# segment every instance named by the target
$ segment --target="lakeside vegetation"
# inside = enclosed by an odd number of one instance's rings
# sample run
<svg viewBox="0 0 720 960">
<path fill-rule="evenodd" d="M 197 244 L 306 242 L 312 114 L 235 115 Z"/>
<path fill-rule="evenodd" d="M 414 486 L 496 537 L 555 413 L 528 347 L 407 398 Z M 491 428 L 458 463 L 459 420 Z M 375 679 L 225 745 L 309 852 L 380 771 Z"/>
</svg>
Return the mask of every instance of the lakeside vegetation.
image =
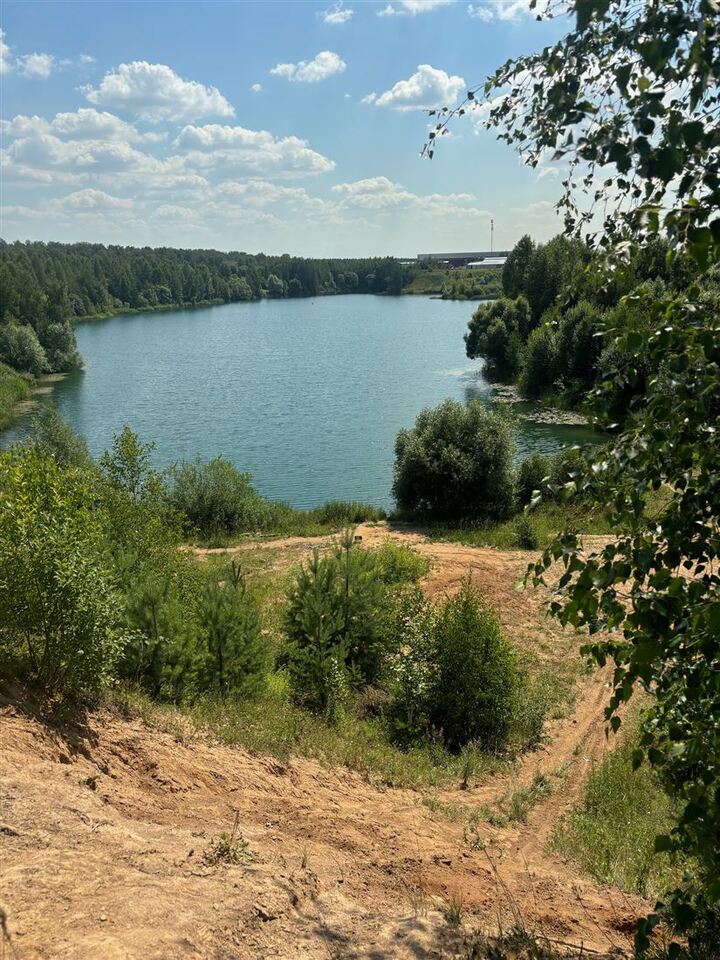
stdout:
<svg viewBox="0 0 720 960">
<path fill-rule="evenodd" d="M 523 236 L 512 250 L 502 270 L 503 295 L 491 304 L 478 306 L 469 323 L 465 341 L 468 358 L 485 358 L 488 375 L 498 381 L 518 384 L 522 395 L 529 399 L 545 398 L 562 407 L 584 406 L 592 389 L 600 384 L 613 367 L 631 363 L 607 331 L 620 327 L 633 330 L 638 337 L 647 337 L 652 321 L 650 313 L 641 305 L 645 297 L 683 292 L 700 276 L 689 255 L 671 256 L 668 242 L 654 237 L 616 267 L 610 282 L 603 282 L 602 257 L 581 240 L 559 236 L 544 244 L 535 244 L 529 236 Z M 605 395 L 612 419 L 624 420 L 634 393 L 617 383 L 613 395 Z M 720 273 L 711 271 L 702 280 L 706 297 L 717 302 L 720 292 Z M 645 388 L 641 377 L 636 388 L 640 394 Z"/>
<path fill-rule="evenodd" d="M 30 379 L 0 362 L 0 432 L 11 425 L 15 418 L 18 403 L 30 399 L 32 391 Z"/>
<path fill-rule="evenodd" d="M 554 701 L 548 686 L 505 637 L 491 608 L 469 581 L 458 596 L 435 602 L 427 601 L 417 585 L 429 563 L 409 548 L 388 541 L 371 551 L 356 542 L 348 528 L 328 553 L 317 554 L 297 569 L 265 573 L 266 567 L 210 557 L 202 563 L 180 547 L 187 531 L 215 535 L 230 519 L 235 536 L 262 523 L 262 502 L 247 478 L 223 462 L 191 465 L 191 485 L 183 478 L 178 496 L 177 473 L 158 475 L 149 465 L 150 446 L 125 429 L 98 462 L 89 458 L 83 442 L 50 409 L 43 414 L 33 441 L 0 456 L 0 660 L 3 675 L 31 684 L 59 708 L 95 701 L 121 684 L 126 693 L 111 695 L 127 709 L 162 716 L 162 704 L 179 706 L 192 723 L 211 727 L 221 739 L 278 752 L 295 749 L 329 762 L 344 762 L 383 782 L 422 785 L 497 769 L 541 738 L 544 716 Z M 336 530 L 355 520 L 379 516 L 360 505 L 332 504 L 314 519 Z"/>
</svg>

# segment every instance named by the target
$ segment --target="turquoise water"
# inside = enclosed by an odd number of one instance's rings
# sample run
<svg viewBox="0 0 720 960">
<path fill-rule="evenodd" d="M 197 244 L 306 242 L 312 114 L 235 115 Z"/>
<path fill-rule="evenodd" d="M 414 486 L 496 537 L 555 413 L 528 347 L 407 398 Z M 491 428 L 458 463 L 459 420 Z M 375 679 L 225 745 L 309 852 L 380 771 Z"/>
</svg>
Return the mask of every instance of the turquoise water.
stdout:
<svg viewBox="0 0 720 960">
<path fill-rule="evenodd" d="M 251 473 L 262 494 L 305 508 L 333 499 L 360 500 L 390 507 L 394 440 L 399 428 L 411 426 L 419 410 L 449 397 L 462 400 L 475 396 L 492 403 L 493 387 L 482 377 L 482 362 L 466 359 L 462 337 L 474 304 L 408 296 L 394 298 L 359 295 L 224 305 L 201 309 L 122 316 L 78 326 L 76 335 L 86 369 L 57 384 L 53 397 L 62 415 L 85 437 L 94 456 L 102 452 L 125 423 L 155 445 L 154 461 L 160 467 L 181 459 L 222 455 Z M 518 429 L 518 454 L 553 451 L 562 445 L 594 438 L 588 429 L 520 421 Z M 23 433 L 23 424 L 3 438 L 4 444 Z"/>
</svg>

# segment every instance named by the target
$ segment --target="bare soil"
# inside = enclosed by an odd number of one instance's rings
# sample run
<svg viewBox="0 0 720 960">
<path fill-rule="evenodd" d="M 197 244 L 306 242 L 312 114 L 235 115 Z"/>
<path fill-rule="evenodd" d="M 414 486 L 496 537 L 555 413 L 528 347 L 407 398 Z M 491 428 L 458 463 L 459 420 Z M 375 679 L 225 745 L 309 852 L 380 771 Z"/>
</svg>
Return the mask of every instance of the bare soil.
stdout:
<svg viewBox="0 0 720 960">
<path fill-rule="evenodd" d="M 527 822 L 497 827 L 480 818 L 470 844 L 462 821 L 425 806 L 418 791 L 374 788 L 351 770 L 326 768 L 302 757 L 286 763 L 201 739 L 188 743 L 108 711 L 96 711 L 81 725 L 59 728 L 41 720 L 15 690 L 0 697 L 0 900 L 12 939 L 7 957 L 73 960 L 171 958 L 323 958 L 428 958 L 461 956 L 462 935 L 471 930 L 495 932 L 518 923 L 555 941 L 583 945 L 589 956 L 628 952 L 635 921 L 648 906 L 640 900 L 595 883 L 547 850 L 547 841 L 558 819 L 581 794 L 590 763 L 606 749 L 602 712 L 608 677 L 598 672 L 581 679 L 573 715 L 549 723 L 547 744 L 525 757 L 517 773 L 464 789 L 461 784 L 433 794 L 436 803 L 474 808 L 496 804 L 510 790 L 530 783 L 539 772 L 553 779 L 555 789 L 529 811 Z M 540 597 L 515 588 L 531 555 L 427 541 L 419 532 L 391 532 L 434 560 L 425 587 L 430 594 L 454 591 L 470 571 L 488 595 L 517 642 L 531 629 L 543 631 L 535 655 L 569 639 L 541 621 Z M 232 830 L 235 820 L 251 855 L 248 862 L 210 864 L 204 858 L 211 838 Z M 269 542 L 278 564 L 292 564 L 325 539 Z M 389 535 L 385 526 L 367 526 L 358 531 L 368 546 Z M 462 929 L 451 929 L 443 915 L 451 903 L 462 904 Z"/>
</svg>

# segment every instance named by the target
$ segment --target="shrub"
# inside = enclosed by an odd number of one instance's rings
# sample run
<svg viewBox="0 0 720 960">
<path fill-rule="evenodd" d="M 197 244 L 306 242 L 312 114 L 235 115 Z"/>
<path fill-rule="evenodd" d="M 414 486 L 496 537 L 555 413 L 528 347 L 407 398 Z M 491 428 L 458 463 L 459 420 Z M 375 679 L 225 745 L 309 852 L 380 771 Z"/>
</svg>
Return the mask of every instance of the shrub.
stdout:
<svg viewBox="0 0 720 960">
<path fill-rule="evenodd" d="M 372 505 L 355 502 L 337 501 L 330 501 L 312 511 L 312 515 L 320 524 L 340 527 L 366 522 L 383 520 L 386 515 L 384 511 Z"/>
<path fill-rule="evenodd" d="M 32 419 L 32 444 L 41 456 L 52 456 L 59 467 L 88 467 L 93 464 L 85 440 L 76 434 L 71 426 L 63 420 L 54 406 L 43 404 Z"/>
<path fill-rule="evenodd" d="M 554 334 L 549 324 L 542 324 L 531 332 L 527 344 L 524 367 L 520 382 L 520 386 L 523 394 L 529 397 L 537 397 L 552 387 L 559 374 L 557 351 Z"/>
<path fill-rule="evenodd" d="M 104 452 L 100 458 L 99 463 L 101 473 L 112 486 L 129 497 L 135 503 L 139 502 L 144 496 L 149 485 L 153 483 L 155 475 L 150 466 L 150 459 L 155 443 L 142 443 L 137 435 L 126 425 L 118 435 L 114 435 L 111 449 Z"/>
<path fill-rule="evenodd" d="M 510 423 L 505 415 L 487 410 L 478 400 L 471 400 L 466 406 L 449 399 L 436 408 L 423 410 L 417 418 L 414 428 L 400 431 L 396 441 L 394 492 L 399 507 L 412 513 L 438 519 L 503 519 L 511 513 L 514 503 L 514 482 L 512 466 L 513 443 Z"/>
<path fill-rule="evenodd" d="M 223 698 L 230 693 L 243 697 L 256 696 L 262 691 L 270 665 L 269 651 L 266 640 L 262 635 L 259 611 L 248 593 L 239 567 L 233 563 L 224 582 L 211 581 L 206 587 L 200 602 L 198 614 L 199 634 L 193 670 L 195 693 L 216 692 Z"/>
<path fill-rule="evenodd" d="M 12 323 L 0 323 L 0 360 L 16 370 L 30 373 L 38 376 L 49 368 L 46 354 L 39 342 L 36 333 L 30 326 Z"/>
<path fill-rule="evenodd" d="M 535 550 L 538 546 L 538 537 L 534 526 L 530 518 L 524 515 L 520 515 L 516 520 L 514 526 L 517 543 L 520 548 L 528 550 Z"/>
<path fill-rule="evenodd" d="M 199 461 L 180 463 L 170 470 L 168 499 L 171 506 L 186 518 L 188 525 L 205 537 L 261 530 L 269 518 L 268 505 L 252 485 L 250 475 L 239 471 L 232 463 L 220 456 L 206 463 Z"/>
<path fill-rule="evenodd" d="M 394 608 L 390 625 L 390 634 L 394 639 L 393 650 L 389 660 L 388 678 L 393 698 L 390 711 L 390 719 L 393 738 L 403 746 L 409 746 L 427 735 L 429 731 L 429 719 L 435 672 L 435 662 L 433 653 L 435 609 L 419 588 L 401 596 Z"/>
<path fill-rule="evenodd" d="M 328 715 L 335 713 L 350 685 L 358 687 L 377 681 L 382 671 L 386 655 L 388 596 L 379 575 L 379 569 L 373 554 L 353 544 L 352 531 L 347 531 L 331 556 L 322 559 L 316 554 L 308 566 L 301 568 L 290 594 L 285 626 L 290 646 L 291 677 L 299 700 Z"/>
<path fill-rule="evenodd" d="M 521 507 L 527 505 L 531 502 L 534 491 L 542 489 L 542 481 L 550 476 L 551 466 L 551 459 L 541 454 L 536 452 L 529 457 L 523 460 L 518 468 L 516 485 L 518 501 Z"/>
<path fill-rule="evenodd" d="M 93 491 L 78 471 L 61 471 L 55 461 L 27 448 L 0 455 L 0 647 L 8 655 L 15 670 L 26 670 L 29 678 L 51 695 L 78 696 L 95 693 L 110 681 L 125 640 L 121 627 L 121 606 L 104 554 L 103 525 L 97 511 L 92 511 Z"/>
<path fill-rule="evenodd" d="M 433 652 L 436 668 L 431 700 L 430 723 L 442 732 L 445 742 L 452 748 L 458 748 L 470 742 L 476 742 L 484 748 L 499 749 L 505 746 L 510 736 L 521 673 L 515 659 L 512 649 L 503 635 L 494 614 L 477 589 L 468 580 L 457 595 L 446 600 L 438 613 L 434 626 Z"/>
<path fill-rule="evenodd" d="M 296 700 L 330 720 L 336 719 L 347 696 L 349 684 L 347 665 L 348 644 L 342 630 L 342 616 L 337 599 L 337 564 L 334 557 L 320 558 L 317 551 L 310 562 L 300 570 L 289 597 L 289 607 L 286 619 L 286 632 L 290 643 L 289 656 L 291 682 Z"/>
<path fill-rule="evenodd" d="M 406 545 L 394 543 L 391 539 L 386 539 L 380 547 L 373 551 L 372 555 L 377 567 L 377 576 L 384 583 L 390 585 L 396 585 L 415 582 L 427 574 L 430 564 L 428 560 Z"/>
</svg>

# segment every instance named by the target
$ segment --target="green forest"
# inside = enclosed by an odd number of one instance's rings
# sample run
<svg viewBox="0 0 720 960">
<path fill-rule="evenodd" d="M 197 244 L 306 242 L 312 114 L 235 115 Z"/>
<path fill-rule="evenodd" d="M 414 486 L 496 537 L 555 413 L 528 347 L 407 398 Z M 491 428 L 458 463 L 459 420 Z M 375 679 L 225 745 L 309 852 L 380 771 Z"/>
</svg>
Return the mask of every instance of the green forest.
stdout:
<svg viewBox="0 0 720 960">
<path fill-rule="evenodd" d="M 467 356 L 486 359 L 488 375 L 498 381 L 517 384 L 523 396 L 530 399 L 544 398 L 566 408 L 586 405 L 589 392 L 600 384 L 615 364 L 632 363 L 608 332 L 619 326 L 647 337 L 653 316 L 644 303 L 647 296 L 683 293 L 701 274 L 689 255 L 673 255 L 666 240 L 654 238 L 634 249 L 632 255 L 617 265 L 609 282 L 603 269 L 601 256 L 582 240 L 559 236 L 542 245 L 525 236 L 514 246 L 502 270 L 502 296 L 490 304 L 481 304 L 471 318 L 465 338 Z M 642 377 L 631 387 L 617 384 L 609 401 L 613 419 L 621 422 L 627 414 L 632 396 L 645 391 Z M 720 274 L 715 269 L 702 276 L 703 302 L 720 306 Z"/>
<path fill-rule="evenodd" d="M 199 250 L 135 248 L 84 243 L 80 244 L 0 242 L 0 361 L 17 370 L 37 375 L 44 372 L 67 372 L 81 365 L 72 328 L 77 321 L 135 310 L 140 311 L 273 298 L 309 297 L 347 293 L 400 294 L 414 269 L 391 257 L 333 260 Z"/>
</svg>

